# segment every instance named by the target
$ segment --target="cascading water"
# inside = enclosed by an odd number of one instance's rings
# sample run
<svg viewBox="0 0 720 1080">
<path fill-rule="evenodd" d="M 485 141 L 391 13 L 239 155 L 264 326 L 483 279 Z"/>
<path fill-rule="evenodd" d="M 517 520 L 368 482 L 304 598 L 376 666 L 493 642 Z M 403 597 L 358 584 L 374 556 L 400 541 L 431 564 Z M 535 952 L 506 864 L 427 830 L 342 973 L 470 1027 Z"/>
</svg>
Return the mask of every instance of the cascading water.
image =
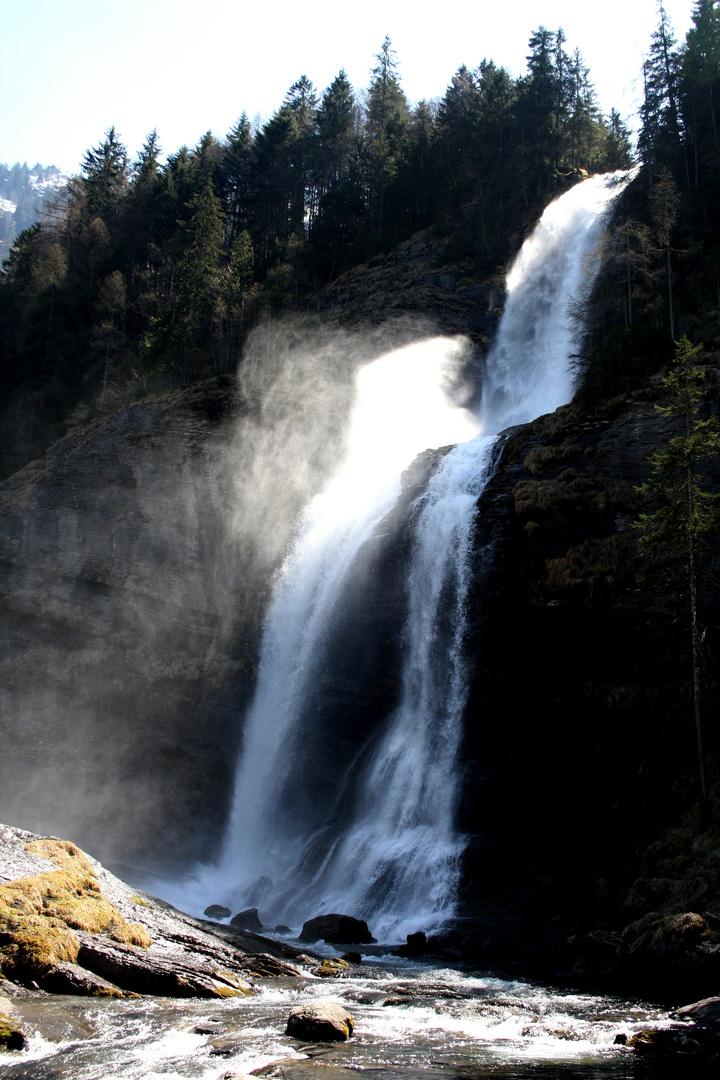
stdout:
<svg viewBox="0 0 720 1080">
<path fill-rule="evenodd" d="M 550 205 L 508 275 L 508 298 L 495 344 L 489 356 L 479 417 L 456 403 L 448 392 L 461 372 L 464 346 L 458 341 L 435 339 L 394 352 L 360 370 L 344 460 L 326 488 L 308 507 L 278 580 L 266 620 L 256 694 L 247 718 L 232 816 L 220 863 L 204 879 L 202 893 L 234 904 L 261 903 L 263 917 L 298 923 L 323 911 L 340 911 L 369 919 L 377 935 L 388 941 L 413 930 L 438 927 L 452 915 L 463 839 L 454 828 L 458 781 L 457 755 L 468 688 L 463 653 L 475 507 L 488 475 L 496 433 L 556 408 L 571 398 L 571 334 L 566 314 L 568 300 L 590 285 L 589 257 L 596 248 L 611 203 L 630 178 L 620 173 L 585 180 Z M 399 495 L 401 474 L 421 450 L 456 443 L 442 458 L 414 511 L 414 541 L 408 580 L 408 609 L 399 702 L 372 745 L 339 770 L 334 791 L 318 802 L 303 795 L 314 780 L 301 749 L 304 739 L 316 737 L 316 691 L 334 635 L 342 597 L 371 538 Z M 334 828 L 328 827 L 352 773 L 354 786 L 351 810 Z"/>
</svg>

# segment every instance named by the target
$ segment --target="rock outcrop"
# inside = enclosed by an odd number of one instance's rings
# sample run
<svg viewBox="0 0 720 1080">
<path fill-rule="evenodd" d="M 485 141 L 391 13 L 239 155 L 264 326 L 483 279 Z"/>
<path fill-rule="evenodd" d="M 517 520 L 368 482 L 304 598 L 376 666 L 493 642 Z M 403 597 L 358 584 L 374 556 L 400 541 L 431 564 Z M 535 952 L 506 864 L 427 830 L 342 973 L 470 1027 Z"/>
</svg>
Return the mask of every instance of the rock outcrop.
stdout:
<svg viewBox="0 0 720 1080">
<path fill-rule="evenodd" d="M 267 977 L 296 977 L 299 973 L 300 953 L 289 946 L 223 926 L 195 919 L 152 897 L 131 888 L 69 842 L 46 838 L 4 825 L 0 827 L 0 895 L 0 975 L 14 982 L 58 993 L 118 997 L 146 994 L 174 997 L 222 998 L 253 994 L 252 980 Z"/>
</svg>

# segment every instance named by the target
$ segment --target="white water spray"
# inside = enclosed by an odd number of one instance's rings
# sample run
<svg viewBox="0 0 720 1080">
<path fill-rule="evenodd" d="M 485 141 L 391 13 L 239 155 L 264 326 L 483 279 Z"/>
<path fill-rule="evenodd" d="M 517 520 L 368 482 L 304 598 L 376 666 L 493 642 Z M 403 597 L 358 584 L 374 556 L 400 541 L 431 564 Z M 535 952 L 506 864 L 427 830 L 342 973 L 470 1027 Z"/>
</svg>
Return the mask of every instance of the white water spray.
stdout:
<svg viewBox="0 0 720 1080">
<path fill-rule="evenodd" d="M 266 620 L 256 694 L 246 724 L 231 821 L 220 864 L 204 875 L 197 896 L 203 907 L 209 897 L 237 905 L 260 903 L 262 916 L 298 923 L 323 911 L 340 911 L 368 919 L 379 938 L 396 940 L 412 930 L 436 928 L 452 916 L 463 840 L 455 827 L 459 774 L 457 759 L 468 687 L 464 649 L 475 507 L 487 479 L 495 433 L 558 407 L 572 396 L 569 362 L 572 341 L 566 313 L 568 300 L 590 286 L 593 274 L 587 260 L 597 245 L 611 202 L 630 178 L 624 173 L 583 181 L 549 206 L 509 272 L 507 304 L 487 366 L 480 420 L 448 396 L 464 359 L 462 343 L 440 338 L 393 352 L 361 370 L 344 459 L 323 493 L 310 504 L 283 567 Z M 297 761 L 323 659 L 333 635 L 339 600 L 360 555 L 400 493 L 400 474 L 422 450 L 458 443 L 442 460 L 416 508 L 413 558 L 408 581 L 408 619 L 399 704 L 387 721 L 358 783 L 351 819 L 334 828 L 298 809 L 297 793 L 315 780 Z M 336 813 L 340 789 L 327 802 L 327 814 Z"/>
</svg>

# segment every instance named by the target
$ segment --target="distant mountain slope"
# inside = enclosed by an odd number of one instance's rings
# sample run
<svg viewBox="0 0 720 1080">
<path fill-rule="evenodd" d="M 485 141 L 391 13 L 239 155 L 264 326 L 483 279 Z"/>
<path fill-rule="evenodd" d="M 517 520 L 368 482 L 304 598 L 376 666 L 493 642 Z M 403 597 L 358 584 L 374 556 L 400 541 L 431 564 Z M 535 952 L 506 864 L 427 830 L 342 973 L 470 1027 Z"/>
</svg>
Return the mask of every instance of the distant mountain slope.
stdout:
<svg viewBox="0 0 720 1080">
<path fill-rule="evenodd" d="M 30 169 L 27 164 L 16 163 L 11 166 L 0 163 L 0 262 L 6 260 L 13 242 L 22 231 L 41 218 L 43 210 L 65 185 L 70 178 L 55 166 L 43 166 L 37 163 Z"/>
</svg>

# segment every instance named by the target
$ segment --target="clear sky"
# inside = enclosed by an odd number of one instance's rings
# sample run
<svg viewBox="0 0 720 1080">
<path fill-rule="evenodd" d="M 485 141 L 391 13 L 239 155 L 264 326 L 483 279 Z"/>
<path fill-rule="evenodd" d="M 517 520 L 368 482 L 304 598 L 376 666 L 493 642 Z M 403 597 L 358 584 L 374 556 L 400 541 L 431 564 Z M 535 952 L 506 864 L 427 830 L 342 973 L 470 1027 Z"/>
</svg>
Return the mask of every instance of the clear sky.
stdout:
<svg viewBox="0 0 720 1080">
<path fill-rule="evenodd" d="M 657 22 L 657 0 L 469 0 L 465 2 L 423 4 L 421 0 L 364 0 L 353 5 L 327 0 L 305 4 L 293 0 L 77 0 L 0 0 L 0 30 L 3 42 L 0 75 L 0 162 L 54 163 L 66 171 L 77 171 L 85 149 L 100 142 L 106 129 L 114 124 L 133 157 L 153 126 L 166 153 L 195 144 L 208 129 L 222 138 L 242 113 L 267 119 L 280 104 L 290 84 L 305 73 L 322 92 L 343 66 L 356 89 L 366 88 L 374 56 L 388 33 L 398 57 L 401 83 L 411 102 L 442 96 L 453 74 L 463 63 L 474 69 L 484 57 L 508 68 L 513 76 L 525 73 L 528 38 L 539 25 L 565 30 L 567 51 L 581 50 L 605 113 L 614 105 L 633 127 L 641 92 L 640 66 Z M 690 26 L 693 0 L 664 0 L 679 41 Z"/>
</svg>

